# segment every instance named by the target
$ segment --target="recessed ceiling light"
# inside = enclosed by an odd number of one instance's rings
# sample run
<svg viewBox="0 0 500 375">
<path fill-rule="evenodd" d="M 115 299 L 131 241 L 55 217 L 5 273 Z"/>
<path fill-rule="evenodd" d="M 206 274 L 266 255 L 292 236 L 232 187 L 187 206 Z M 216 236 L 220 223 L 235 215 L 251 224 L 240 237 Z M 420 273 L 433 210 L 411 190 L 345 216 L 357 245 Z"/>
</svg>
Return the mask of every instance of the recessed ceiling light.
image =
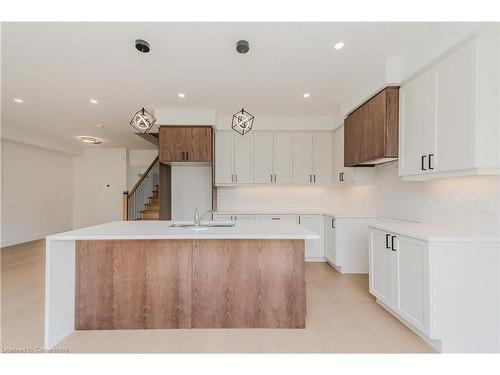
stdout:
<svg viewBox="0 0 500 375">
<path fill-rule="evenodd" d="M 185 98 L 186 94 L 185 96 L 185 93 L 181 93 L 183 92 L 179 93 L 178 92 L 178 97 L 181 98 Z"/>
<path fill-rule="evenodd" d="M 19 98 L 14 98 L 14 101 L 17 103 L 23 103 L 23 100 Z"/>
<path fill-rule="evenodd" d="M 98 124 L 97 123 L 96 128 L 101 129 L 105 128 L 104 127 L 104 125 Z"/>
<path fill-rule="evenodd" d="M 334 46 L 334 48 L 338 50 L 344 47 L 344 43 L 342 42 L 337 42 Z"/>
<path fill-rule="evenodd" d="M 303 96 L 305 98 L 309 98 L 310 97 L 310 93 L 304 93 Z"/>
<path fill-rule="evenodd" d="M 79 138 L 81 142 L 93 144 L 98 144 L 102 143 L 102 140 L 91 136 L 80 136 Z"/>
<path fill-rule="evenodd" d="M 90 99 L 90 102 L 93 104 L 98 104 L 98 100 L 94 99 Z"/>
</svg>

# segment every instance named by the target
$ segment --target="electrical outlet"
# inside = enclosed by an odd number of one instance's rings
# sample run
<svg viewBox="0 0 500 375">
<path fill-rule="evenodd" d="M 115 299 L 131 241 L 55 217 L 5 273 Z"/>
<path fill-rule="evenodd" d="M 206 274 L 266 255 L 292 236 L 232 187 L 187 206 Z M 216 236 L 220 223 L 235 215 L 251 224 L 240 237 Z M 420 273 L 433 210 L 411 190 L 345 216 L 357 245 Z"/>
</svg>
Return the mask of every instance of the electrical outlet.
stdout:
<svg viewBox="0 0 500 375">
<path fill-rule="evenodd" d="M 478 215 L 489 215 L 491 212 L 491 202 L 488 200 L 476 200 L 474 203 L 474 213 Z"/>
</svg>

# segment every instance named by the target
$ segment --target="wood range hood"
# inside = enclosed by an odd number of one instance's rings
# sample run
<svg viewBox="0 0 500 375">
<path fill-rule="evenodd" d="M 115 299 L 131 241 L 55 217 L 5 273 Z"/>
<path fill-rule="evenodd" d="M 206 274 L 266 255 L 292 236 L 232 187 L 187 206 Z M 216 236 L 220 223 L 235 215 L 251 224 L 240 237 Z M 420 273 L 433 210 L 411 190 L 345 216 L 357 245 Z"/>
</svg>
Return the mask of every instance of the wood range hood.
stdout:
<svg viewBox="0 0 500 375">
<path fill-rule="evenodd" d="M 344 122 L 344 130 L 345 134 L 344 143 L 344 167 L 367 166 L 373 166 L 398 159 L 399 93 L 399 87 L 395 86 L 391 86 L 385 88 L 358 108 L 348 115 Z"/>
</svg>

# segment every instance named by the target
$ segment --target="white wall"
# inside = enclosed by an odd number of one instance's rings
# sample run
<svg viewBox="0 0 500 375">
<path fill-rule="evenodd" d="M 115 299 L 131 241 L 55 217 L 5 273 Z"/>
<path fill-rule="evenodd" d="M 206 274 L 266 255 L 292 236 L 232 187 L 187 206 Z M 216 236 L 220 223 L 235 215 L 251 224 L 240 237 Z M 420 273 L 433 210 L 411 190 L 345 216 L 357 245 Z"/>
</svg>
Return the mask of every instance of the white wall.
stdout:
<svg viewBox="0 0 500 375">
<path fill-rule="evenodd" d="M 329 116 L 295 116 L 291 117 L 281 116 L 257 116 L 253 125 L 253 130 L 310 130 L 308 131 L 317 130 L 334 130 L 334 125 L 338 125 L 338 116 L 333 117 Z M 216 122 L 216 130 L 231 130 L 232 117 L 230 116 L 218 116 Z"/>
<path fill-rule="evenodd" d="M 1 246 L 6 246 L 41 238 L 47 235 L 72 229 L 73 225 L 73 156 L 68 154 L 2 139 L 1 163 L 2 167 L 2 187 L 1 236 Z"/>
<path fill-rule="evenodd" d="M 131 149 L 127 151 L 127 190 L 131 190 L 136 183 L 158 154 L 158 150 L 152 149 Z"/>
<path fill-rule="evenodd" d="M 209 166 L 172 166 L 171 172 L 172 186 L 172 219 L 181 221 L 188 220 L 193 220 L 194 209 L 199 208 L 200 215 L 211 209 L 212 187 L 212 168 Z"/>
<path fill-rule="evenodd" d="M 114 149 L 85 149 L 84 156 L 75 156 L 74 161 L 74 227 L 77 228 L 114 221 L 122 219 L 122 195 L 126 188 L 127 164 L 126 149 Z"/>
</svg>

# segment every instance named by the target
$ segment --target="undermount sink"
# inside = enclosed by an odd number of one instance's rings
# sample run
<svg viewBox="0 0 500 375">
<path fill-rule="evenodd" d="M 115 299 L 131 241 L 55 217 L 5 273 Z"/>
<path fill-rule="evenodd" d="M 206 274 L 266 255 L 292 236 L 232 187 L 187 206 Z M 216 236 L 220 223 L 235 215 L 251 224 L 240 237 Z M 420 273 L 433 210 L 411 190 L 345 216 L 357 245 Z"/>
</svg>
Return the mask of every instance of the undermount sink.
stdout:
<svg viewBox="0 0 500 375">
<path fill-rule="evenodd" d="M 210 222 L 202 224 L 198 226 L 193 225 L 195 224 L 189 223 L 174 223 L 169 226 L 170 227 L 175 227 L 188 229 L 197 230 L 208 230 L 208 228 L 213 227 L 234 227 L 236 223 L 224 222 Z"/>
</svg>

